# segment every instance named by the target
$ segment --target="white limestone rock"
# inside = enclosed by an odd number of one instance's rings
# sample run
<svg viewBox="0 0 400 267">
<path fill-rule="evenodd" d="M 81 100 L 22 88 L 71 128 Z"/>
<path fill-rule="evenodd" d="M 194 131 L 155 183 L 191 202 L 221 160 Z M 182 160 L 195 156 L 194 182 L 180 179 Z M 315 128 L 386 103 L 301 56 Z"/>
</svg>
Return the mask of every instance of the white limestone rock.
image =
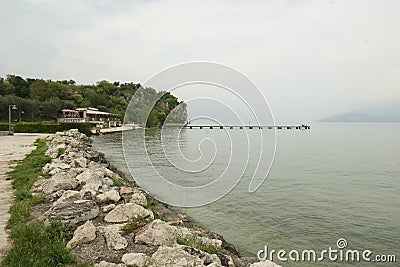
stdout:
<svg viewBox="0 0 400 267">
<path fill-rule="evenodd" d="M 73 178 L 75 178 L 85 170 L 84 168 L 71 168 L 69 171 L 70 176 Z"/>
<path fill-rule="evenodd" d="M 87 159 L 83 157 L 78 157 L 80 158 L 75 158 L 73 161 L 74 165 L 75 165 L 74 167 L 86 168 L 87 166 Z"/>
<path fill-rule="evenodd" d="M 266 261 L 262 261 L 251 264 L 250 267 L 280 267 L 282 266 L 278 265 L 271 261 L 267 260 Z"/>
<path fill-rule="evenodd" d="M 99 208 L 94 200 L 77 200 L 72 202 L 62 202 L 52 207 L 41 216 L 40 217 L 41 220 L 49 221 L 56 218 L 63 223 L 74 225 L 78 224 L 81 222 L 85 222 L 92 219 L 97 217 L 99 213 Z"/>
<path fill-rule="evenodd" d="M 116 205 L 114 204 L 110 204 L 105 206 L 102 208 L 103 213 L 104 212 L 105 213 L 110 211 L 115 208 Z"/>
<path fill-rule="evenodd" d="M 114 263 L 105 261 L 101 261 L 101 262 L 95 264 L 94 267 L 126 267 L 126 265 L 121 263 L 117 264 L 119 263 Z"/>
<path fill-rule="evenodd" d="M 78 245 L 91 242 L 92 241 L 96 238 L 96 228 L 92 222 L 91 221 L 87 221 L 86 223 L 78 227 L 74 232 L 73 237 L 67 244 L 67 248 L 72 248 Z"/>
<path fill-rule="evenodd" d="M 98 194 L 99 190 L 103 185 L 103 179 L 98 177 L 99 176 L 93 176 L 84 183 L 86 184 L 82 187 L 81 191 L 84 192 L 89 192 L 94 196 Z"/>
<path fill-rule="evenodd" d="M 177 227 L 170 225 L 167 223 L 158 219 L 156 219 L 145 226 L 138 232 L 135 238 L 135 242 L 143 244 L 162 245 L 170 245 L 174 243 L 176 238 Z"/>
<path fill-rule="evenodd" d="M 104 168 L 104 175 L 109 178 L 114 179 L 121 179 L 121 177 L 116 173 L 115 173 L 109 169 L 108 168 Z"/>
<path fill-rule="evenodd" d="M 118 205 L 111 211 L 106 215 L 104 219 L 106 222 L 115 223 L 120 223 L 127 222 L 132 219 L 140 216 L 145 217 L 149 217 L 154 220 L 154 216 L 153 212 L 144 208 L 143 207 L 133 203 L 125 203 L 127 204 L 122 204 Z"/>
<path fill-rule="evenodd" d="M 141 192 L 136 192 L 129 196 L 129 203 L 134 203 L 142 206 L 146 206 L 147 202 L 147 199 L 145 195 Z"/>
<path fill-rule="evenodd" d="M 149 265 L 152 261 L 151 257 L 147 256 L 146 254 L 140 253 L 128 253 L 123 255 L 121 261 L 127 265 L 128 266 L 138 266 L 140 267 L 145 266 L 149 266 Z"/>
<path fill-rule="evenodd" d="M 59 205 L 63 202 L 71 202 L 73 201 L 82 199 L 83 195 L 83 193 L 79 191 L 69 190 L 63 192 L 60 198 L 58 198 L 54 203 L 53 201 L 53 206 L 55 206 Z"/>
<path fill-rule="evenodd" d="M 218 239 L 212 239 L 207 237 L 201 236 L 199 237 L 201 241 L 205 244 L 213 246 L 217 248 L 221 248 L 222 246 L 222 241 Z"/>
<path fill-rule="evenodd" d="M 121 230 L 121 228 L 126 224 L 113 224 L 115 225 L 110 225 L 103 227 L 99 228 L 104 234 L 104 236 L 106 240 L 107 245 L 109 249 L 118 250 L 126 248 L 128 244 L 127 240 L 120 234 Z"/>
<path fill-rule="evenodd" d="M 95 170 L 91 169 L 87 169 L 81 173 L 77 176 L 76 175 L 76 179 L 83 183 L 87 183 L 88 181 L 99 180 L 103 178 L 104 176 L 103 172 L 101 170 L 97 169 Z"/>
<path fill-rule="evenodd" d="M 104 193 L 97 195 L 96 197 L 100 202 L 105 203 L 113 203 L 111 202 L 117 203 L 120 198 L 120 196 L 117 190 L 113 189 L 110 190 Z"/>
<path fill-rule="evenodd" d="M 72 190 L 76 188 L 80 185 L 80 182 L 76 179 L 75 178 L 71 178 L 69 174 L 62 172 L 64 173 L 59 173 L 55 175 L 49 179 L 41 179 L 35 182 L 33 186 L 32 187 L 31 192 L 36 193 L 43 193 L 48 195 L 58 191 L 61 190 Z"/>
<path fill-rule="evenodd" d="M 107 177 L 106 176 L 103 180 L 103 183 L 108 186 L 111 187 L 113 184 L 114 183 L 112 179 Z"/>
<path fill-rule="evenodd" d="M 152 260 L 153 259 L 156 266 L 210 266 L 221 267 L 222 265 L 220 260 L 217 255 L 212 255 L 190 247 L 175 244 L 173 247 L 161 246 L 158 249 L 152 256 Z"/>
<path fill-rule="evenodd" d="M 112 263 L 104 261 L 102 261 L 100 262 L 95 264 L 94 267 L 126 267 L 126 265 L 124 264 L 120 264 Z"/>
<path fill-rule="evenodd" d="M 50 163 L 46 163 L 44 167 L 42 169 L 44 173 L 49 173 L 50 169 Z"/>
</svg>

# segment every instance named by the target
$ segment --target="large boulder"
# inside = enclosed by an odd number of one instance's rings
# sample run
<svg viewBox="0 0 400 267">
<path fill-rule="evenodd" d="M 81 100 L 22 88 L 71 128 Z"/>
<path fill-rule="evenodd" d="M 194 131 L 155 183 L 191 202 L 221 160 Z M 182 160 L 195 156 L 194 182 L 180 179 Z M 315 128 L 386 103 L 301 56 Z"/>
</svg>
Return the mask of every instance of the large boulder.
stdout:
<svg viewBox="0 0 400 267">
<path fill-rule="evenodd" d="M 104 175 L 104 173 L 102 169 L 87 169 L 83 171 L 83 172 L 76 176 L 76 179 L 83 183 L 87 183 L 89 181 L 99 180 L 103 179 Z"/>
<path fill-rule="evenodd" d="M 126 267 L 126 265 L 124 264 L 120 264 L 112 263 L 104 261 L 99 262 L 101 263 L 97 263 L 93 266 L 96 267 Z"/>
<path fill-rule="evenodd" d="M 58 191 L 57 191 L 49 195 L 46 195 L 46 200 L 51 201 L 49 202 L 53 202 L 60 198 L 64 193 L 67 190 L 60 190 Z M 32 195 L 39 195 L 42 193 L 32 193 Z"/>
<path fill-rule="evenodd" d="M 71 165 L 68 164 L 61 161 L 57 159 L 58 160 L 53 160 L 53 162 L 51 162 L 49 166 L 45 169 L 47 173 L 51 174 L 49 175 L 54 175 L 63 171 L 69 171 L 67 170 L 71 169 Z M 55 161 L 57 162 L 54 162 Z"/>
<path fill-rule="evenodd" d="M 108 204 L 110 205 L 103 206 L 102 209 L 103 212 L 106 213 L 114 209 L 116 205 L 114 204 Z"/>
<path fill-rule="evenodd" d="M 120 223 L 127 222 L 132 219 L 135 218 L 142 217 L 146 218 L 149 217 L 154 220 L 154 216 L 153 212 L 144 208 L 143 207 L 133 203 L 125 203 L 127 204 L 122 204 L 118 205 L 111 211 L 106 215 L 104 219 L 106 222 L 115 223 Z"/>
<path fill-rule="evenodd" d="M 74 166 L 75 167 L 82 168 L 86 168 L 87 166 L 87 159 L 84 157 L 78 157 L 80 158 L 76 158 L 73 160 Z"/>
<path fill-rule="evenodd" d="M 209 238 L 205 236 L 203 236 L 201 232 L 189 228 L 183 227 L 177 227 L 169 224 L 169 223 L 156 219 L 145 226 L 139 230 L 135 238 L 135 242 L 140 244 L 163 245 L 170 245 L 176 242 L 176 239 L 178 236 L 183 237 L 194 236 L 200 240 L 203 244 L 212 246 L 216 248 L 221 248 L 222 244 L 221 240 Z"/>
<path fill-rule="evenodd" d="M 147 204 L 147 199 L 145 195 L 139 188 L 135 187 L 130 187 L 124 186 L 120 188 L 119 192 L 121 196 L 124 200 L 125 202 L 134 203 L 139 205 L 144 206 Z"/>
<path fill-rule="evenodd" d="M 105 176 L 112 179 L 121 179 L 121 178 L 118 174 L 107 168 L 105 168 L 104 171 Z"/>
<path fill-rule="evenodd" d="M 126 224 L 113 224 L 115 225 L 110 225 L 103 227 L 99 227 L 99 229 L 104 235 L 107 245 L 108 248 L 114 250 L 118 250 L 126 248 L 128 245 L 128 241 L 120 234 L 121 232 L 121 228 Z"/>
<path fill-rule="evenodd" d="M 35 182 L 33 186 L 32 187 L 31 192 L 36 193 L 43 193 L 48 195 L 54 192 L 56 192 L 60 190 L 72 190 L 76 188 L 80 185 L 80 181 L 76 179 L 71 177 L 68 173 L 64 172 L 60 173 L 58 173 L 49 179 L 41 179 Z"/>
<path fill-rule="evenodd" d="M 106 186 L 111 187 L 114 183 L 114 182 L 111 178 L 105 177 L 103 180 L 103 182 Z"/>
<path fill-rule="evenodd" d="M 174 243 L 176 238 L 177 227 L 170 225 L 167 223 L 158 219 L 156 219 L 145 226 L 138 232 L 135 238 L 136 243 L 144 244 L 159 245 L 170 245 Z"/>
<path fill-rule="evenodd" d="M 220 260 L 217 255 L 211 254 L 189 247 L 176 244 L 173 247 L 161 246 L 158 249 L 152 256 L 152 260 L 153 259 L 156 266 L 204 266 L 213 266 L 217 267 L 222 266 Z"/>
<path fill-rule="evenodd" d="M 128 266 L 139 266 L 137 267 L 145 266 L 149 266 L 149 265 L 152 261 L 151 257 L 150 257 L 143 253 L 128 253 L 123 255 L 121 261 L 127 265 Z"/>
<path fill-rule="evenodd" d="M 134 203 L 142 206 L 146 206 L 147 202 L 147 199 L 144 193 L 140 192 L 136 192 L 131 195 L 130 195 L 128 199 L 129 203 Z"/>
<path fill-rule="evenodd" d="M 74 225 L 78 224 L 97 217 L 99 213 L 99 208 L 94 200 L 77 200 L 72 202 L 62 202 L 52 207 L 41 216 L 41 219 L 46 220 L 50 220 L 55 219 L 59 220 L 63 223 Z"/>
<path fill-rule="evenodd" d="M 93 177 L 87 181 L 86 182 L 84 186 L 82 187 L 81 191 L 84 192 L 90 192 L 93 196 L 97 194 L 98 194 L 99 190 L 103 185 L 103 180 L 96 177 Z"/>
<path fill-rule="evenodd" d="M 122 197 L 124 197 L 124 199 L 128 196 L 134 193 L 135 192 L 134 188 L 125 186 L 124 186 L 120 188 L 119 192 Z"/>
<path fill-rule="evenodd" d="M 74 232 L 73 237 L 67 244 L 67 248 L 72 248 L 78 245 L 91 242 L 92 241 L 96 238 L 96 228 L 94 225 L 91 221 L 87 221 L 86 223 L 77 228 Z"/>
<path fill-rule="evenodd" d="M 221 248 L 222 246 L 222 242 L 223 244 L 222 240 L 210 238 L 204 236 L 200 236 L 197 238 L 200 238 L 201 242 L 207 245 L 214 246 L 212 247 Z"/>
<path fill-rule="evenodd" d="M 70 176 L 73 178 L 75 178 L 85 170 L 84 168 L 71 168 L 69 171 Z"/>
<path fill-rule="evenodd" d="M 250 267 L 280 267 L 282 266 L 278 265 L 271 261 L 267 260 L 266 261 L 262 261 L 251 264 Z"/>
<path fill-rule="evenodd" d="M 70 202 L 82 199 L 84 195 L 83 192 L 71 190 L 66 190 L 68 191 L 64 191 L 60 197 L 54 202 L 53 201 L 53 206 L 55 206 L 59 205 L 64 202 Z M 59 192 L 58 190 L 57 192 Z"/>
<path fill-rule="evenodd" d="M 96 197 L 100 202 L 105 203 L 113 203 L 111 202 L 117 203 L 120 198 L 120 196 L 117 190 L 113 189 L 110 190 L 104 193 L 97 195 Z"/>
</svg>

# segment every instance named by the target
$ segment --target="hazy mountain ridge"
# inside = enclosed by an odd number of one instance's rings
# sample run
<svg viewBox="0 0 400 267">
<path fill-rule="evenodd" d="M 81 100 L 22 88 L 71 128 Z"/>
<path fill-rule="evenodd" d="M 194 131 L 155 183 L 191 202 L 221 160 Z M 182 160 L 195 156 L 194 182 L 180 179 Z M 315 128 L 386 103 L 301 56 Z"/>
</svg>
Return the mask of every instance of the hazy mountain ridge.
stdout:
<svg viewBox="0 0 400 267">
<path fill-rule="evenodd" d="M 380 103 L 376 103 L 366 108 L 355 111 L 340 113 L 320 119 L 319 118 L 318 122 L 400 122 L 400 100 L 393 100 Z"/>
</svg>

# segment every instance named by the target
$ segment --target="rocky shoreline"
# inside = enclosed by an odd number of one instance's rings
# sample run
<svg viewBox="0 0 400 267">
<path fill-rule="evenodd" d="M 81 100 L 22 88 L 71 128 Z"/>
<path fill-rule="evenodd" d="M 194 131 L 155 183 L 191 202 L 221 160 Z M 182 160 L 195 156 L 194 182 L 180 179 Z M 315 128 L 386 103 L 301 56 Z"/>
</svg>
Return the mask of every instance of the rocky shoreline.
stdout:
<svg viewBox="0 0 400 267">
<path fill-rule="evenodd" d="M 47 138 L 48 148 L 46 152 L 53 160 L 42 169 L 45 175 L 35 182 L 31 190 L 32 195 L 41 195 L 47 200 L 33 207 L 30 217 L 46 222 L 59 221 L 71 234 L 66 245 L 81 263 L 93 263 L 96 267 L 151 266 L 222 266 L 279 267 L 270 261 L 258 262 L 256 258 L 242 258 L 234 247 L 226 242 L 222 236 L 200 228 L 186 217 L 154 199 L 143 191 L 132 182 L 126 180 L 123 174 L 116 169 L 108 162 L 103 153 L 92 150 L 90 138 L 76 130 L 69 130 Z"/>
</svg>

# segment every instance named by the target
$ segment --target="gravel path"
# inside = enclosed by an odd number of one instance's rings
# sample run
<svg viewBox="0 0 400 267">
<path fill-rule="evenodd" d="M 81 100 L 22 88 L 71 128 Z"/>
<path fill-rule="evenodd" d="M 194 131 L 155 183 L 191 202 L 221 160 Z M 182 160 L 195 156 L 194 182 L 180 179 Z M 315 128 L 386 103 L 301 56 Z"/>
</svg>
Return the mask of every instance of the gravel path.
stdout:
<svg viewBox="0 0 400 267">
<path fill-rule="evenodd" d="M 6 251 L 10 247 L 10 242 L 6 228 L 7 223 L 10 217 L 9 210 L 13 201 L 13 193 L 11 181 L 5 179 L 7 178 L 6 173 L 16 166 L 14 160 L 21 160 L 35 148 L 34 143 L 36 139 L 48 136 L 47 134 L 16 134 L 13 136 L 0 136 L 0 259 L 4 256 Z"/>
</svg>

